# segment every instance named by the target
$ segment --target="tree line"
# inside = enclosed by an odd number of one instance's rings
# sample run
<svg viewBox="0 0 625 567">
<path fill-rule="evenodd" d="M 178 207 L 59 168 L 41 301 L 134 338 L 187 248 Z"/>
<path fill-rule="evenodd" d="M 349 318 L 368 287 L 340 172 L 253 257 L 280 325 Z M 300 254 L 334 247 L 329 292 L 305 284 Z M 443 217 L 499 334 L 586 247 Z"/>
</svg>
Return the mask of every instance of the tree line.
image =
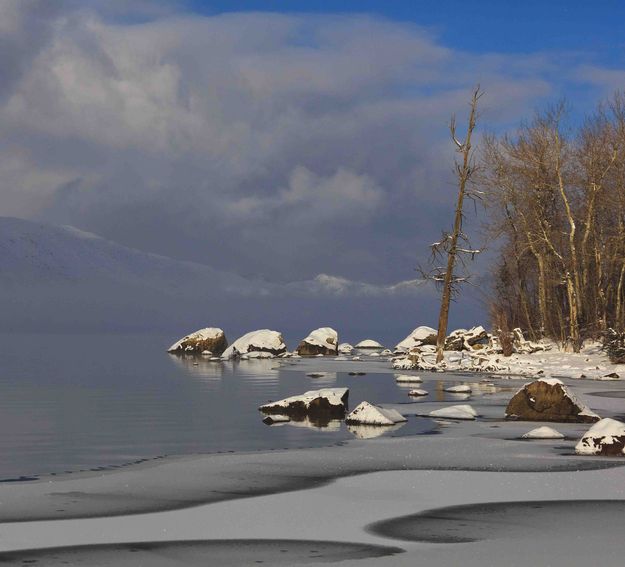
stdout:
<svg viewBox="0 0 625 567">
<path fill-rule="evenodd" d="M 489 301 L 493 323 L 504 332 L 519 326 L 532 338 L 550 337 L 578 351 L 584 339 L 599 336 L 609 328 L 625 329 L 625 93 L 617 92 L 574 127 L 566 125 L 566 104 L 560 103 L 536 114 L 532 120 L 523 124 L 512 134 L 484 136 L 480 144 L 479 173 L 474 182 L 479 186 L 489 218 L 488 229 L 489 237 L 499 243 L 499 255 L 492 273 L 492 283 Z"/>
</svg>

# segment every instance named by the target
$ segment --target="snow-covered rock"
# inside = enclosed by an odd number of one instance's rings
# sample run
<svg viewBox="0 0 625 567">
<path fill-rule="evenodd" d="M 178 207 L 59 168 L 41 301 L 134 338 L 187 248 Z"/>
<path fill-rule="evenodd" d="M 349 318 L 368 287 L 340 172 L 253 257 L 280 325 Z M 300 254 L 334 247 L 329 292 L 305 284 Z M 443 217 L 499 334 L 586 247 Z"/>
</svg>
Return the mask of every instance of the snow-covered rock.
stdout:
<svg viewBox="0 0 625 567">
<path fill-rule="evenodd" d="M 346 424 L 386 426 L 407 421 L 407 419 L 394 409 L 387 409 L 364 401 L 345 417 Z"/>
<path fill-rule="evenodd" d="M 246 334 L 239 338 L 223 352 L 222 357 L 227 359 L 235 357 L 239 354 L 244 354 L 254 352 L 267 352 L 273 355 L 279 355 L 286 352 L 287 348 L 282 336 L 279 332 L 266 329 L 253 331 Z"/>
<path fill-rule="evenodd" d="M 542 426 L 531 430 L 523 435 L 522 434 L 522 438 L 527 439 L 563 439 L 564 435 L 556 430 L 550 427 L 546 426 Z"/>
<path fill-rule="evenodd" d="M 198 330 L 184 337 L 169 347 L 168 352 L 175 354 L 190 354 L 217 355 L 222 354 L 228 345 L 223 329 L 210 327 Z"/>
<path fill-rule="evenodd" d="M 468 330 L 464 329 L 459 329 L 455 330 L 446 338 L 444 350 L 460 351 L 465 350 L 472 350 L 473 347 L 482 341 L 485 341 L 489 336 L 486 330 L 481 325 Z"/>
<path fill-rule="evenodd" d="M 463 384 L 460 385 L 452 386 L 445 388 L 444 389 L 445 392 L 452 393 L 466 393 L 470 394 L 472 391 L 470 386 Z"/>
<path fill-rule="evenodd" d="M 391 356 L 393 354 L 391 350 L 389 349 L 385 349 L 379 354 L 382 356 Z"/>
<path fill-rule="evenodd" d="M 356 344 L 355 347 L 357 349 L 384 349 L 384 346 L 378 342 L 374 340 L 370 339 L 365 339 Z"/>
<path fill-rule="evenodd" d="M 551 345 L 529 341 L 525 339 L 523 332 L 519 327 L 512 330 L 513 345 L 514 351 L 521 354 L 532 354 L 536 352 L 545 351 L 551 349 Z"/>
<path fill-rule="evenodd" d="M 514 395 L 509 402 L 505 413 L 507 419 L 512 419 L 532 421 L 567 422 L 589 423 L 597 421 L 601 418 L 584 405 L 560 380 L 553 378 L 543 378 L 527 384 Z"/>
<path fill-rule="evenodd" d="M 432 411 L 428 414 L 430 417 L 463 420 L 474 420 L 478 415 L 474 408 L 469 405 L 454 405 Z"/>
<path fill-rule="evenodd" d="M 291 417 L 303 417 L 308 416 L 334 418 L 343 418 L 346 410 L 349 392 L 348 388 L 325 388 L 327 389 L 314 390 L 308 391 L 301 395 L 292 396 L 275 402 L 271 402 L 260 407 L 259 410 L 267 414 L 280 414 L 287 415 Z"/>
<path fill-rule="evenodd" d="M 437 331 L 429 326 L 420 326 L 415 329 L 404 339 L 396 345 L 396 350 L 409 350 L 414 347 L 427 344 L 432 345 L 436 345 Z"/>
<path fill-rule="evenodd" d="M 338 334 L 334 329 L 327 327 L 314 330 L 304 339 L 300 343 L 297 348 L 297 353 L 302 356 L 325 355 L 336 355 L 338 352 Z"/>
<path fill-rule="evenodd" d="M 352 353 L 354 349 L 354 348 L 351 344 L 347 343 L 340 343 L 338 347 L 338 353 L 348 355 Z"/>
<path fill-rule="evenodd" d="M 577 444 L 575 448 L 576 453 L 582 455 L 624 456 L 625 452 L 625 423 L 609 418 L 604 418 L 593 425 L 583 436 Z"/>
<path fill-rule="evenodd" d="M 396 382 L 401 383 L 419 383 L 423 382 L 423 380 L 420 376 L 400 374 L 395 376 L 395 378 Z"/>
<path fill-rule="evenodd" d="M 408 393 L 408 395 L 416 397 L 420 397 L 427 396 L 429 392 L 423 389 L 411 389 Z"/>
</svg>

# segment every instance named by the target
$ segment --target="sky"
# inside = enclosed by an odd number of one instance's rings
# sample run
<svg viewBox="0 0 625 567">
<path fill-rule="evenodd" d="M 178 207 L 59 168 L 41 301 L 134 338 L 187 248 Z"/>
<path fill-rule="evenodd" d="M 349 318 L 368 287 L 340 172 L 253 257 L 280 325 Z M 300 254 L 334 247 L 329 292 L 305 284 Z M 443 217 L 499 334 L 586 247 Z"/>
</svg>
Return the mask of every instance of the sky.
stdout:
<svg viewBox="0 0 625 567">
<path fill-rule="evenodd" d="M 473 85 L 480 83 L 484 91 L 479 131 L 508 132 L 539 107 L 567 96 L 573 122 L 614 91 L 625 86 L 625 5 L 615 0 L 598 3 L 569 0 L 511 2 L 483 1 L 296 1 L 1 0 L 0 13 L 0 215 L 74 226 L 125 245 L 272 282 L 303 281 L 325 274 L 381 285 L 415 278 L 415 266 L 427 257 L 427 247 L 449 223 L 454 197 L 452 166 L 454 154 L 446 128 L 451 114 L 457 113 L 461 125 Z M 486 220 L 479 215 L 468 220 L 475 228 Z"/>
</svg>

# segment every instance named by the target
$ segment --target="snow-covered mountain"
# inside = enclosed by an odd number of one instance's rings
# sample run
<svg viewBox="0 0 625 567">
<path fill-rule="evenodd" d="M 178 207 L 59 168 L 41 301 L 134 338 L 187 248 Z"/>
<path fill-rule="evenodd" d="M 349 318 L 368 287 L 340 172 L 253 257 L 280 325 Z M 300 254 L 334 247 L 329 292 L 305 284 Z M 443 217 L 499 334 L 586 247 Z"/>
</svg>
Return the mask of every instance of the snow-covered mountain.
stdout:
<svg viewBox="0 0 625 567">
<path fill-rule="evenodd" d="M 373 285 L 322 274 L 311 280 L 278 284 L 251 280 L 200 264 L 181 261 L 129 248 L 68 226 L 53 226 L 15 218 L 0 217 L 0 331 L 30 330 L 170 330 L 183 333 L 210 324 L 230 329 L 229 335 L 255 328 L 271 326 L 293 334 L 305 333 L 322 324 L 373 330 L 369 323 L 386 324 L 395 316 L 398 336 L 414 325 L 414 319 L 406 320 L 404 303 L 408 297 L 415 306 L 422 291 L 414 281 L 391 285 Z"/>
</svg>

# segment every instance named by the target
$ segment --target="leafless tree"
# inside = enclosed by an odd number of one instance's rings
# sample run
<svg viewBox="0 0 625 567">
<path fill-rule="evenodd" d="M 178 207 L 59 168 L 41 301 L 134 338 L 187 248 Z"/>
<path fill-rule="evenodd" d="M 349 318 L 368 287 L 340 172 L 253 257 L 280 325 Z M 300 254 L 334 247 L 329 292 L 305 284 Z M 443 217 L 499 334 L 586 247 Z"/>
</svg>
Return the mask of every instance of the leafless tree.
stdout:
<svg viewBox="0 0 625 567">
<path fill-rule="evenodd" d="M 470 277 L 464 273 L 459 274 L 456 269 L 459 262 L 464 265 L 467 257 L 473 258 L 481 251 L 472 247 L 467 236 L 463 231 L 465 198 L 480 199 L 480 193 L 471 186 L 472 179 L 476 171 L 472 138 L 478 118 L 478 103 L 483 94 L 478 84 L 474 90 L 471 99 L 467 130 L 463 140 L 458 139 L 455 116 L 452 116 L 450 123 L 450 134 L 457 151 L 462 157 L 454 163 L 458 187 L 458 191 L 453 226 L 451 232 L 443 232 L 441 240 L 431 244 L 433 269 L 420 271 L 426 278 L 434 281 L 442 287 L 437 339 L 437 363 L 442 360 L 446 337 L 451 299 L 458 293 L 460 285 L 467 282 Z"/>
</svg>

